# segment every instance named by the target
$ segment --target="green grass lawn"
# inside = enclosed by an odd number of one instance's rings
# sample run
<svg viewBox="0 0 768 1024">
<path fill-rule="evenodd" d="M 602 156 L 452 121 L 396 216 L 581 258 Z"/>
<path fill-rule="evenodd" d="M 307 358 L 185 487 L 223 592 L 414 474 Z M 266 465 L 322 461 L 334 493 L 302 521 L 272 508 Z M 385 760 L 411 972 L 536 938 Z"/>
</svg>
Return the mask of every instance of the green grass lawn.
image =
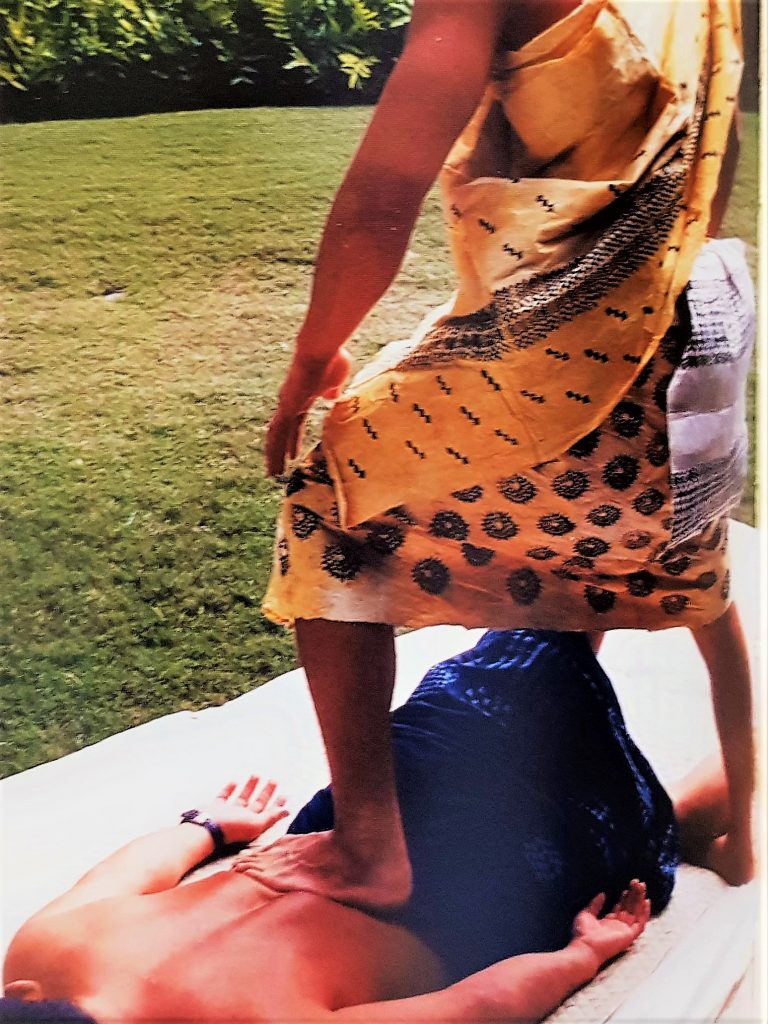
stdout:
<svg viewBox="0 0 768 1024">
<path fill-rule="evenodd" d="M 291 637 L 263 620 L 258 608 L 269 570 L 278 488 L 263 477 L 263 433 L 307 297 L 315 244 L 331 198 L 369 112 L 358 109 L 224 111 L 3 127 L 1 297 L 8 335 L 0 365 L 0 559 L 3 569 L 0 627 L 4 775 L 18 771 L 164 713 L 224 702 L 294 664 Z M 362 359 L 390 339 L 408 335 L 422 314 L 446 297 L 451 278 L 436 199 L 431 197 L 399 281 L 362 330 L 354 352 Z M 729 228 L 749 241 L 754 259 L 757 183 L 757 117 L 748 115 L 741 174 L 729 215 Z M 749 496 L 742 517 L 752 516 Z"/>
</svg>

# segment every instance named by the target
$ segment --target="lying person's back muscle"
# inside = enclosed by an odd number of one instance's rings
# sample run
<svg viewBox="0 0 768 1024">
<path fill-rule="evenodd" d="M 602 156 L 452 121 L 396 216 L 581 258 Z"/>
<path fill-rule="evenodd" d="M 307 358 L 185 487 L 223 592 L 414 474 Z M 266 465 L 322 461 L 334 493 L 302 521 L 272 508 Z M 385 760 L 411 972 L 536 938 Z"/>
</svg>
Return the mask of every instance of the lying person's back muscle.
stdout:
<svg viewBox="0 0 768 1024">
<path fill-rule="evenodd" d="M 288 894 L 263 905 L 255 883 L 239 874 L 228 872 L 157 894 L 109 898 L 30 923 L 15 942 L 7 965 L 15 976 L 39 980 L 46 998 L 74 999 L 99 1021 L 123 1017 L 156 1020 L 160 1017 L 269 1020 L 320 1016 L 337 1007 L 419 994 L 443 983 L 438 961 L 422 943 L 403 928 L 376 920 L 361 912 L 309 894 Z"/>
</svg>

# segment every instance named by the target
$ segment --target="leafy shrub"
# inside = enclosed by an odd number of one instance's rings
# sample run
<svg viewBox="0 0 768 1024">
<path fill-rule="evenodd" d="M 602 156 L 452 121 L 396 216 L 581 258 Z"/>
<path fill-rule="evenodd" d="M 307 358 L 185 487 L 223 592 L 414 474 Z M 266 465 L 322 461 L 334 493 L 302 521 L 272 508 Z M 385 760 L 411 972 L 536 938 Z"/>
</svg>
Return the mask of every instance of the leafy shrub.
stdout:
<svg viewBox="0 0 768 1024">
<path fill-rule="evenodd" d="M 170 68 L 168 58 L 180 56 L 194 59 L 196 51 L 206 42 L 226 57 L 235 31 L 233 0 L 58 0 L 0 0 L 1 35 L 0 40 L 0 78 L 16 88 L 25 89 L 40 83 L 51 83 L 66 89 L 68 78 L 84 75 L 103 80 L 123 74 L 130 65 L 141 62 L 148 64 L 160 76 L 172 73 L 183 75 L 187 70 L 184 59 Z"/>
<path fill-rule="evenodd" d="M 290 58 L 284 67 L 303 71 L 309 81 L 332 79 L 340 74 L 345 77 L 350 88 L 359 89 L 372 75 L 374 67 L 382 62 L 382 56 L 391 56 L 388 46 L 392 33 L 405 27 L 411 16 L 412 0 L 254 0 L 264 13 L 265 22 L 279 40 L 284 41 Z"/>
<path fill-rule="evenodd" d="M 374 100 L 402 46 L 403 32 L 411 14 L 412 0 L 0 0 L 0 95 L 5 119 L 131 114 L 151 110 L 262 103 L 347 102 L 353 97 L 366 101 Z"/>
</svg>

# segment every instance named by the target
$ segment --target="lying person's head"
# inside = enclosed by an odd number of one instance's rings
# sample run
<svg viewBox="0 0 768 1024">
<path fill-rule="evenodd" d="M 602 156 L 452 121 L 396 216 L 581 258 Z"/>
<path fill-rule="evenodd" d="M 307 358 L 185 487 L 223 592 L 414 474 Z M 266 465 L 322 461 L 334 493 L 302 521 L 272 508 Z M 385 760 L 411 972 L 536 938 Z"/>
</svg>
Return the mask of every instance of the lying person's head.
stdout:
<svg viewBox="0 0 768 1024">
<path fill-rule="evenodd" d="M 0 1024 L 32 1024 L 36 1022 L 48 1024 L 79 1024 L 96 1024 L 93 1018 L 69 1002 L 56 1000 L 44 1000 L 30 1001 L 14 998 L 0 998 Z"/>
</svg>

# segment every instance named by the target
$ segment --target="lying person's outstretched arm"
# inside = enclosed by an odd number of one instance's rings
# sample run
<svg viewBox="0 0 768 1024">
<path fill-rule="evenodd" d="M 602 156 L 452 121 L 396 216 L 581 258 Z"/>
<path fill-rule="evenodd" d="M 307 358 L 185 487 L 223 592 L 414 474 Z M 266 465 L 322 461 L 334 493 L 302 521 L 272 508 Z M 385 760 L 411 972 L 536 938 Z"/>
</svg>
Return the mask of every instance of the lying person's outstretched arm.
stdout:
<svg viewBox="0 0 768 1024">
<path fill-rule="evenodd" d="M 650 905 L 641 882 L 633 881 L 611 913 L 602 918 L 597 917 L 605 899 L 599 895 L 574 921 L 573 939 L 564 949 L 552 952 L 520 955 L 497 963 L 443 990 L 415 997 L 353 1007 L 337 1011 L 335 1016 L 347 1020 L 386 1022 L 440 1021 L 457 1023 L 503 1021 L 540 1021 L 573 992 L 593 979 L 603 965 L 628 949 L 643 930 L 650 916 Z"/>
<path fill-rule="evenodd" d="M 43 908 L 35 918 L 72 909 L 95 900 L 116 896 L 157 892 L 174 887 L 187 873 L 214 853 L 215 843 L 212 833 L 199 825 L 186 823 L 173 825 L 139 838 L 125 845 L 85 874 L 72 888 Z M 237 794 L 236 783 L 228 783 L 214 800 L 200 806 L 199 815 L 200 819 L 210 819 L 220 829 L 222 842 L 226 844 L 247 843 L 255 839 L 288 814 L 282 797 L 276 793 L 276 784 L 271 780 L 257 792 L 259 779 L 252 775 Z"/>
</svg>

